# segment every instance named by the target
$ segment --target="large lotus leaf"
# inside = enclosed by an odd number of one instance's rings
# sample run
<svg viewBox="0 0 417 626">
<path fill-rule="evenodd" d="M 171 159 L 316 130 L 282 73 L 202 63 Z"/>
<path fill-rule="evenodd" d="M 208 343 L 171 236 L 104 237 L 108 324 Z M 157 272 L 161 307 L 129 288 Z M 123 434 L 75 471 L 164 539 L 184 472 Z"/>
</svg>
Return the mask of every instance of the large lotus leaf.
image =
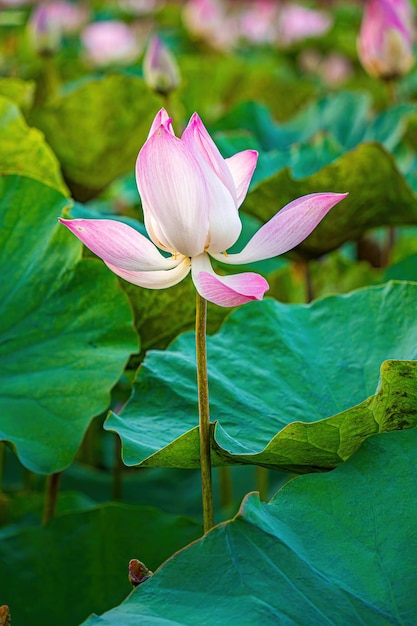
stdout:
<svg viewBox="0 0 417 626">
<path fill-rule="evenodd" d="M 0 94 L 5 97 L 14 102 L 17 106 L 23 110 L 29 109 L 32 106 L 35 92 L 35 83 L 32 81 L 25 81 L 16 77 L 0 77 Z"/>
<path fill-rule="evenodd" d="M 130 559 L 137 558 L 145 563 L 149 569 L 154 570 L 174 552 L 201 536 L 202 532 L 201 525 L 189 518 L 171 515 L 150 507 L 109 504 L 81 512 L 69 513 L 53 520 L 44 528 L 26 528 L 6 527 L 0 531 L 0 577 L 1 601 L 9 605 L 14 626 L 24 626 L 29 623 L 47 626 L 73 626 L 79 623 L 94 611 L 99 612 L 107 610 L 122 600 L 132 588 L 128 580 L 128 565 Z"/>
<path fill-rule="evenodd" d="M 81 200 L 92 197 L 119 176 L 133 170 L 137 155 L 146 139 L 154 116 L 161 107 L 161 100 L 151 92 L 144 82 L 138 77 L 115 74 L 86 79 L 69 86 L 53 100 L 31 112 L 30 119 L 34 125 L 41 129 L 60 160 L 65 177 L 75 197 Z"/>
<path fill-rule="evenodd" d="M 316 155 L 314 146 L 306 147 L 298 152 L 297 175 L 288 167 L 272 173 L 270 177 L 258 182 L 246 198 L 242 209 L 265 222 L 273 216 L 279 208 L 298 197 L 306 194 L 325 191 L 340 192 L 349 192 L 349 196 L 333 208 L 308 238 L 291 253 L 294 257 L 313 258 L 335 249 L 347 241 L 356 240 L 368 230 L 381 226 L 392 226 L 417 224 L 417 199 L 398 169 L 394 159 L 379 143 L 363 143 L 355 149 L 344 154 L 317 172 L 303 176 L 303 168 L 309 169 L 312 159 L 320 159 L 320 154 Z M 323 144 L 317 148 L 328 150 L 328 144 Z"/>
<path fill-rule="evenodd" d="M 0 289 L 0 356 L 2 364 L 0 374 L 0 438 L 12 443 L 22 463 L 31 470 L 42 473 L 49 473 L 61 470 L 71 462 L 91 419 L 108 407 L 111 387 L 118 381 L 130 353 L 137 350 L 137 337 L 133 329 L 130 308 L 115 279 L 102 263 L 93 259 L 82 260 L 82 245 L 56 221 L 69 201 L 57 191 L 34 180 L 11 176 L 0 179 L 0 264 L 2 279 Z"/>
<path fill-rule="evenodd" d="M 238 515 L 232 520 L 216 527 L 199 541 L 181 551 L 161 567 L 153 577 L 136 590 L 118 607 L 99 617 L 93 616 L 85 622 L 85 626 L 137 625 L 156 626 L 216 626 L 220 624 L 310 626 L 358 624 L 413 626 L 417 621 L 417 606 L 415 600 L 415 565 L 417 557 L 417 508 L 415 502 L 415 489 L 417 429 L 374 436 L 348 461 L 331 473 L 297 477 L 287 483 L 269 504 L 261 503 L 256 494 L 250 494 L 244 501 Z"/>
<path fill-rule="evenodd" d="M 66 188 L 61 175 L 59 164 L 51 149 L 46 142 L 42 133 L 37 129 L 28 127 L 18 107 L 8 99 L 0 95 L 0 129 L 1 133 L 0 154 L 0 171 L 1 175 L 10 174 L 17 174 L 33 178 L 53 187 L 65 193 Z"/>
<path fill-rule="evenodd" d="M 391 149 L 396 146 L 416 115 L 416 106 L 412 104 L 404 104 L 392 106 L 378 115 L 371 113 L 371 99 L 367 93 L 338 92 L 326 96 L 310 104 L 290 120 L 280 124 L 273 119 L 269 108 L 254 101 L 241 103 L 213 125 L 213 130 L 229 131 L 243 129 L 257 140 L 263 151 L 282 150 L 291 150 L 295 144 L 305 143 L 318 133 L 330 135 L 344 151 L 352 149 L 362 142 L 376 141 Z"/>
<path fill-rule="evenodd" d="M 413 281 L 417 282 L 417 254 L 414 254 L 391 266 L 385 271 L 384 276 L 386 280 L 406 280 Z"/>
<path fill-rule="evenodd" d="M 262 100 L 279 119 L 285 119 L 292 116 L 315 91 L 314 84 L 307 79 L 300 81 L 298 76 L 290 69 L 284 57 L 275 58 L 265 54 L 256 54 L 253 49 L 249 56 L 238 55 L 202 54 L 182 55 L 179 60 L 182 77 L 182 84 L 179 90 L 188 116 L 197 110 L 206 125 L 240 102 L 250 100 Z M 201 85 L 210 85 L 210 89 L 201 89 Z"/>
<path fill-rule="evenodd" d="M 297 471 L 308 471 L 333 467 L 349 456 L 363 438 L 380 430 L 389 430 L 413 424 L 416 418 L 415 402 L 417 369 L 414 363 L 384 363 L 380 390 L 376 392 L 382 362 L 388 359 L 415 359 L 417 355 L 417 323 L 415 313 L 417 284 L 389 283 L 387 285 L 363 289 L 344 296 L 332 296 L 308 305 L 287 305 L 271 300 L 248 304 L 230 315 L 218 333 L 208 338 L 208 355 L 211 419 L 218 422 L 213 437 L 213 463 L 217 465 L 244 462 Z M 105 427 L 118 433 L 123 443 L 123 458 L 127 465 L 140 464 L 175 467 L 198 467 L 197 408 L 194 333 L 186 333 L 178 338 L 165 352 L 149 352 L 138 373 L 133 395 L 120 416 L 111 414 Z M 399 402 L 400 410 L 394 410 Z"/>
</svg>

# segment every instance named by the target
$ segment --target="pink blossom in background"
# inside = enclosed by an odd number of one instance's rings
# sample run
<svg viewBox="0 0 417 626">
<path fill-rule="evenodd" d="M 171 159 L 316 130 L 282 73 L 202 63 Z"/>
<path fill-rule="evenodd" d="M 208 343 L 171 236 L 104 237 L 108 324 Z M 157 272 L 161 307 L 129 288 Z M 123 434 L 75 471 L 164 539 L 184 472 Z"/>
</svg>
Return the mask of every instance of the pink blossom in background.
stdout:
<svg viewBox="0 0 417 626">
<path fill-rule="evenodd" d="M 239 21 L 240 26 L 239 30 L 241 38 L 254 43 L 273 43 L 276 39 L 276 33 L 280 7 L 278 2 L 271 0 L 257 0 L 257 1 L 245 3 Z"/>
<path fill-rule="evenodd" d="M 270 0 L 243 0 L 239 2 L 232 0 L 187 0 L 183 10 L 183 19 L 186 26 L 192 33 L 216 48 L 229 49 L 235 46 L 241 41 L 246 41 L 257 44 L 272 43 L 278 46 L 287 45 L 308 37 L 316 37 L 325 33 L 331 26 L 333 21 L 330 15 L 324 11 L 314 10 L 301 5 Z"/>
<path fill-rule="evenodd" d="M 330 15 L 323 11 L 314 10 L 298 4 L 289 3 L 283 5 L 280 11 L 279 20 L 277 27 L 277 39 L 279 44 L 288 45 L 307 38 L 314 37 L 318 37 L 326 33 L 332 25 L 333 21 Z"/>
<path fill-rule="evenodd" d="M 115 20 L 109 20 L 92 23 L 86 26 L 81 34 L 81 40 L 85 50 L 87 60 L 94 65 L 99 66 L 104 66 L 115 63 L 123 64 L 127 64 L 135 61 L 141 52 L 143 47 L 143 43 L 133 28 L 121 21 Z"/>
<path fill-rule="evenodd" d="M 340 86 L 353 76 L 354 72 L 352 64 L 346 57 L 338 53 L 330 53 L 324 56 L 320 51 L 308 48 L 302 51 L 298 58 L 298 63 L 301 70 L 305 73 L 319 76 L 324 82 L 330 86 L 335 87 Z"/>
<path fill-rule="evenodd" d="M 28 27 L 33 47 L 40 52 L 54 52 L 59 46 L 62 35 L 74 33 L 80 30 L 88 20 L 89 14 L 86 5 L 82 3 L 75 4 L 64 0 L 59 0 L 48 2 L 42 2 L 33 8 L 28 23 Z"/>
<path fill-rule="evenodd" d="M 220 0 L 188 0 L 185 4 L 182 13 L 182 17 L 185 25 L 190 32 L 198 38 L 206 42 L 214 48 L 222 50 L 228 50 L 235 46 L 239 36 L 239 31 L 238 22 L 234 19 L 229 17 L 226 5 Z"/>
<path fill-rule="evenodd" d="M 69 34 L 79 31 L 87 22 L 89 18 L 89 10 L 86 3 L 80 2 L 69 2 L 65 0 L 57 0 L 45 4 L 48 12 L 49 20 L 56 24 L 60 28 L 62 33 Z"/>
<path fill-rule="evenodd" d="M 358 55 L 363 66 L 370 75 L 384 79 L 392 79 L 403 75 L 409 71 L 414 63 L 413 47 L 414 31 L 414 12 L 411 4 L 404 0 L 367 0 L 364 9 L 363 17 L 358 40 Z"/>
<path fill-rule="evenodd" d="M 261 299 L 269 287 L 267 281 L 260 275 L 250 272 L 222 276 L 213 271 L 210 257 L 227 264 L 244 264 L 266 259 L 285 253 L 303 241 L 332 208 L 348 194 L 320 193 L 307 195 L 289 203 L 256 232 L 240 253 L 228 255 L 226 251 L 238 240 L 242 227 L 238 210 L 245 198 L 257 161 L 258 153 L 252 150 L 246 150 L 224 160 L 197 114 L 193 114 L 180 139 L 174 135 L 171 118 L 162 108 L 155 117 L 147 140 L 138 155 L 136 167 L 136 180 L 142 203 L 145 224 L 150 240 L 128 225 L 114 220 L 90 219 L 59 220 L 106 264 L 113 272 L 127 281 L 142 287 L 160 289 L 175 285 L 191 272 L 193 282 L 200 295 L 207 300 L 224 307 L 234 306 Z M 170 255 L 165 257 L 160 250 Z"/>
</svg>

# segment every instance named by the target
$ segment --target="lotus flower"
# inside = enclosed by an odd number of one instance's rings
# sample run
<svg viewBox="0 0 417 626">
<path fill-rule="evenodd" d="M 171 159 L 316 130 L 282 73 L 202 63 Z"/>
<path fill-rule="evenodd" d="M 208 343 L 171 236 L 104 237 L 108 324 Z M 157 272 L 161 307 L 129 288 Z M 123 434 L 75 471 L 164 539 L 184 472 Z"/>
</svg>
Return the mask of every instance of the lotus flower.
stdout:
<svg viewBox="0 0 417 626">
<path fill-rule="evenodd" d="M 81 34 L 81 40 L 86 52 L 86 56 L 89 62 L 97 66 L 104 66 L 110 64 L 128 64 L 136 60 L 141 51 L 142 43 L 132 28 L 127 24 L 119 20 L 106 20 L 92 23 L 86 26 Z"/>
<path fill-rule="evenodd" d="M 410 70 L 414 62 L 413 49 L 413 10 L 410 3 L 406 0 L 369 0 L 365 6 L 364 13 L 358 40 L 358 52 L 362 65 L 369 74 L 387 80 L 402 76 Z"/>
<path fill-rule="evenodd" d="M 60 219 L 86 246 L 102 259 L 113 272 L 129 282 L 143 287 L 159 289 L 177 284 L 191 271 L 196 289 L 202 297 L 221 306 L 229 307 L 262 298 L 269 285 L 262 276 L 252 272 L 223 276 L 217 275 L 212 269 L 210 257 L 227 264 L 244 264 L 270 258 L 287 252 L 306 238 L 334 205 L 344 198 L 347 194 L 329 193 L 311 194 L 292 201 L 256 232 L 240 253 L 227 255 L 227 250 L 237 241 L 242 227 L 238 211 L 246 195 L 257 160 L 257 152 L 250 150 L 242 151 L 229 158 L 222 157 L 198 115 L 194 113 L 180 139 L 176 137 L 172 128 L 172 120 L 162 108 L 155 117 L 148 138 L 137 157 L 136 172 L 137 185 L 142 201 L 145 224 L 150 240 L 126 224 L 114 220 Z"/>
</svg>

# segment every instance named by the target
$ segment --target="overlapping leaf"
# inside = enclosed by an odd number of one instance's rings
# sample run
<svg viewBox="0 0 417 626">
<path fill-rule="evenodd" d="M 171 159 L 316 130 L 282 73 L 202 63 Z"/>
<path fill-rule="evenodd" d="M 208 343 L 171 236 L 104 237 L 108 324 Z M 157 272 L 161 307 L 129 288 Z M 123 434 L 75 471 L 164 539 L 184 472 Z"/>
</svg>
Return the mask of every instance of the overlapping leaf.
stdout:
<svg viewBox="0 0 417 626">
<path fill-rule="evenodd" d="M 385 225 L 417 224 L 417 199 L 396 166 L 394 158 L 378 143 L 364 143 L 355 149 L 341 156 L 315 173 L 296 181 L 288 168 L 283 168 L 255 186 L 252 192 L 247 196 L 243 209 L 266 222 L 282 206 L 299 196 L 320 191 L 349 192 L 349 196 L 332 210 L 307 239 L 291 253 L 294 257 L 305 258 L 314 258 L 335 249 L 347 241 L 355 241 L 368 230 Z M 320 159 L 320 146 L 315 153 L 317 146 L 306 149 L 314 159 Z"/>
<path fill-rule="evenodd" d="M 100 617 L 94 616 L 85 622 L 85 626 L 135 625 L 141 623 L 151 626 L 169 625 L 186 626 L 198 625 L 238 624 L 242 626 L 287 624 L 293 626 L 344 626 L 348 624 L 372 624 L 376 626 L 413 625 L 417 619 L 413 576 L 417 554 L 415 488 L 417 429 L 386 434 L 370 438 L 351 459 L 331 473 L 298 477 L 285 484 L 270 503 L 262 505 L 256 494 L 248 495 L 235 519 L 217 527 L 202 539 L 179 553 L 162 566 L 156 574 L 118 607 Z"/>
<path fill-rule="evenodd" d="M 242 208 L 264 222 L 271 218 L 279 208 L 299 196 L 320 191 L 349 192 L 349 197 L 333 209 L 326 218 L 292 255 L 304 258 L 313 258 L 335 249 L 347 241 L 356 240 L 368 230 L 385 225 L 417 224 L 417 199 L 392 153 L 398 145 L 406 130 L 406 120 L 415 116 L 415 107 L 411 105 L 398 105 L 377 116 L 370 115 L 368 96 L 340 93 L 314 103 L 288 123 L 279 126 L 273 121 L 268 110 L 253 103 L 242 105 L 238 110 L 221 121 L 215 128 L 226 132 L 217 136 L 217 141 L 226 156 L 242 148 L 243 139 L 249 128 L 248 146 L 260 150 L 259 163 L 254 175 L 252 189 Z"/>
<path fill-rule="evenodd" d="M 0 578 L 1 600 L 9 605 L 14 625 L 19 626 L 29 622 L 46 626 L 73 626 L 79 623 L 94 611 L 99 612 L 107 610 L 123 599 L 132 588 L 128 580 L 129 559 L 136 558 L 144 562 L 149 569 L 154 570 L 174 552 L 201 536 L 201 525 L 189 518 L 168 514 L 151 507 L 108 504 L 60 516 L 44 527 L 20 528 L 8 527 L 0 531 Z"/>
<path fill-rule="evenodd" d="M 0 145 L 0 171 L 1 175 L 14 174 L 30 177 L 43 182 L 65 193 L 66 187 L 60 172 L 60 166 L 51 149 L 45 141 L 43 134 L 39 130 L 28 127 L 18 107 L 6 98 L 0 95 L 0 126 L 2 139 Z"/>
<path fill-rule="evenodd" d="M 120 175 L 133 171 L 136 157 L 146 138 L 154 116 L 161 106 L 161 102 L 149 89 L 140 78 L 124 75 L 113 74 L 99 78 L 91 78 L 67 86 L 65 90 L 47 104 L 32 111 L 30 118 L 33 124 L 42 130 L 59 159 L 65 176 L 74 195 L 79 199 L 91 198 Z"/>
<path fill-rule="evenodd" d="M 57 191 L 31 179 L 12 176 L 0 179 L 0 267 L 2 278 L 0 289 L 0 389 L 0 439 L 11 442 L 23 464 L 34 471 L 48 473 L 59 471 L 71 462 L 91 419 L 108 407 L 111 387 L 118 381 L 130 353 L 137 350 L 137 337 L 133 330 L 130 308 L 115 279 L 101 263 L 93 259 L 82 260 L 82 245 L 56 221 L 69 201 Z"/>
<path fill-rule="evenodd" d="M 381 388 L 378 389 L 381 363 L 387 360 L 414 360 L 417 356 L 417 323 L 415 315 L 417 285 L 409 283 L 389 283 L 385 286 L 366 288 L 344 296 L 329 297 L 309 305 L 286 305 L 270 300 L 250 304 L 231 314 L 217 334 L 208 338 L 211 419 L 218 422 L 213 435 L 213 464 L 254 463 L 295 471 L 308 471 L 333 467 L 349 456 L 365 437 L 376 432 L 413 425 L 416 419 L 416 363 L 386 363 L 382 370 Z M 199 465 L 194 333 L 181 335 L 165 352 L 149 352 L 139 371 L 132 398 L 120 416 L 111 415 L 105 427 L 120 434 L 123 444 L 123 458 L 127 465 L 141 464 L 174 467 L 195 467 Z"/>
</svg>

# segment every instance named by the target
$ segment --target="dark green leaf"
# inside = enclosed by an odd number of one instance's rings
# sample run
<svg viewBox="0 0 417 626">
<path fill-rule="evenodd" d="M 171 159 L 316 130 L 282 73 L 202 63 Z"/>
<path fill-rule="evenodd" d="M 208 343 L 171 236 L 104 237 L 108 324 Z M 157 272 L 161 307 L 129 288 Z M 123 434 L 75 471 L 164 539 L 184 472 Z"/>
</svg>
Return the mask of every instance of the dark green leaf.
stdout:
<svg viewBox="0 0 417 626">
<path fill-rule="evenodd" d="M 114 277 L 101 262 L 91 259 L 82 260 L 82 244 L 56 221 L 69 202 L 59 192 L 34 180 L 11 176 L 0 179 L 0 268 L 2 279 L 0 286 L 0 354 L 2 365 L 0 376 L 0 438 L 13 444 L 22 463 L 31 470 L 43 473 L 57 472 L 69 464 L 76 453 L 89 422 L 108 407 L 111 387 L 118 381 L 130 353 L 137 350 L 137 338 L 133 330 L 130 309 Z"/>
<path fill-rule="evenodd" d="M 149 507 L 108 504 L 87 511 L 67 514 L 55 519 L 45 527 L 18 529 L 7 527 L 0 531 L 0 578 L 1 600 L 10 606 L 14 626 L 24 626 L 29 623 L 47 626 L 74 626 L 94 611 L 99 612 L 105 611 L 123 599 L 132 588 L 128 580 L 129 559 L 136 558 L 144 562 L 150 570 L 154 570 L 175 551 L 202 535 L 201 525 L 188 518 L 170 515 Z"/>
</svg>

